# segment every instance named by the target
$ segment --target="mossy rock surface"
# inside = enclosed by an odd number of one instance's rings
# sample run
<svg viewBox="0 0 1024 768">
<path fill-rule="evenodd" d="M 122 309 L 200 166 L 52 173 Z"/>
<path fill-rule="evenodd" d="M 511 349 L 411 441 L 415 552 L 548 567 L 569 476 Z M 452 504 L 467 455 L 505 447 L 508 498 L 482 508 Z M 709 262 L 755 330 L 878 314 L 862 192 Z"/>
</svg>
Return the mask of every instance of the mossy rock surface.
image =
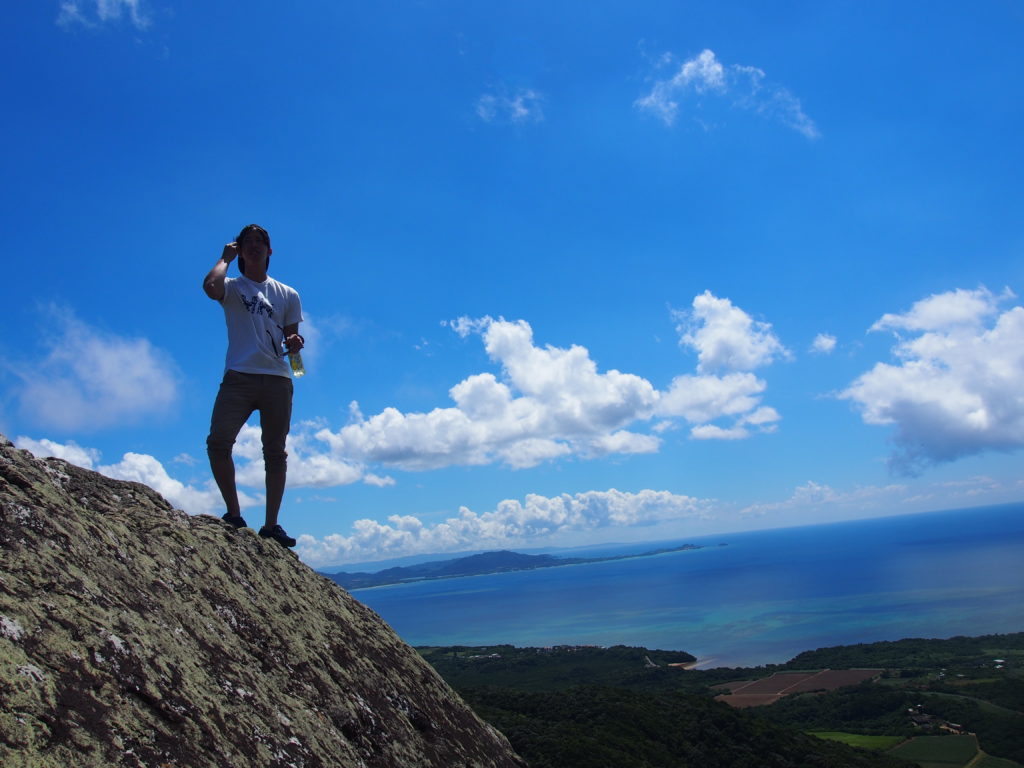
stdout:
<svg viewBox="0 0 1024 768">
<path fill-rule="evenodd" d="M 300 562 L 292 552 L 245 529 L 236 531 L 214 517 L 185 515 L 145 485 L 111 479 L 55 459 L 38 460 L 0 436 L 0 766 L 43 768 L 133 766 L 189 768 L 319 768 L 376 767 L 499 768 L 524 766 L 502 735 L 481 721 L 425 662 L 374 613 L 337 586 Z"/>
</svg>

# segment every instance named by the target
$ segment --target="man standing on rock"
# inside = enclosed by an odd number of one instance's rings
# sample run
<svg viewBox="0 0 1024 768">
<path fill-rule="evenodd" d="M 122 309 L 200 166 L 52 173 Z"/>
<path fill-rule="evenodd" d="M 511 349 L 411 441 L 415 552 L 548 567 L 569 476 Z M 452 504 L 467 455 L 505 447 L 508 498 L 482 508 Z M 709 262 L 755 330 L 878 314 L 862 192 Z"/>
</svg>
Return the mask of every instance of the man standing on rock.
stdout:
<svg viewBox="0 0 1024 768">
<path fill-rule="evenodd" d="M 258 225 L 251 224 L 242 229 L 235 241 L 225 245 L 221 257 L 204 279 L 203 288 L 207 296 L 223 305 L 227 327 L 228 346 L 224 376 L 214 405 L 207 445 L 212 473 L 228 509 L 221 519 L 238 529 L 247 525 L 241 515 L 236 486 L 232 447 L 242 427 L 254 411 L 259 410 L 266 477 L 266 520 L 258 535 L 276 541 L 288 548 L 297 544 L 277 522 L 286 481 L 286 439 L 290 426 L 293 384 L 286 353 L 296 353 L 305 345 L 297 327 L 303 319 L 299 294 L 292 288 L 269 277 L 267 271 L 272 251 L 268 232 Z M 241 277 L 226 278 L 228 266 L 238 256 Z"/>
</svg>

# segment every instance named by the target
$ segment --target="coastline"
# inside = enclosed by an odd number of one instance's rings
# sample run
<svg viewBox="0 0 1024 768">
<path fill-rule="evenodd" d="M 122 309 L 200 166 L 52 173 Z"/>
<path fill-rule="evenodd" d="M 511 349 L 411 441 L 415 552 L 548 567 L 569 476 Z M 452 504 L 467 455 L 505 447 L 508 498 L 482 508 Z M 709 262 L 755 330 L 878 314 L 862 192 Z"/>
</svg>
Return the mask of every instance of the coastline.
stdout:
<svg viewBox="0 0 1024 768">
<path fill-rule="evenodd" d="M 690 553 L 589 564 L 586 568 L 561 567 L 411 583 L 359 591 L 357 598 L 384 618 L 407 641 L 414 645 L 621 645 L 684 650 L 702 659 L 698 668 L 756 666 L 782 663 L 807 649 L 916 637 L 942 638 L 1016 632 L 1024 625 L 1024 573 L 1018 566 L 1024 556 L 1024 504 L 1001 507 L 884 518 L 834 525 L 731 535 L 725 548 L 714 545 L 722 539 L 692 541 L 706 547 Z"/>
<path fill-rule="evenodd" d="M 591 558 L 576 558 L 527 555 L 510 551 L 489 552 L 467 557 L 434 562 L 425 570 L 423 566 L 397 567 L 374 573 L 358 572 L 354 573 L 344 572 L 330 573 L 317 571 L 323 576 L 352 592 L 383 587 L 483 576 L 633 560 L 702 549 L 708 545 L 687 544 L 634 553 Z M 461 572 L 433 573 L 436 569 L 471 563 L 479 567 Z M 512 564 L 499 562 L 504 558 L 516 560 Z M 490 564 L 481 564 L 485 560 Z"/>
</svg>

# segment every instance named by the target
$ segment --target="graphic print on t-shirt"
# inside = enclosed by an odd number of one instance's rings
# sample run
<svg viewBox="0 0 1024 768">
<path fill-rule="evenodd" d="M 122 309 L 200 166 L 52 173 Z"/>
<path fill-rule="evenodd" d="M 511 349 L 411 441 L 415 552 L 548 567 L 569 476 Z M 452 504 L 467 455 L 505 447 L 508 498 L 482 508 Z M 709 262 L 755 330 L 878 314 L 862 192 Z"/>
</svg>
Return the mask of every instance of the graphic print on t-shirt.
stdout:
<svg viewBox="0 0 1024 768">
<path fill-rule="evenodd" d="M 241 301 L 253 318 L 265 316 L 268 320 L 272 320 L 274 313 L 274 307 L 262 292 L 258 292 L 254 297 L 248 297 L 240 291 L 238 295 Z M 283 357 L 284 353 L 282 349 L 284 334 L 283 326 L 273 323 L 269 324 L 279 331 L 280 335 L 276 337 L 267 323 L 263 323 L 264 330 L 270 341 L 270 353 L 279 358 Z"/>
<path fill-rule="evenodd" d="M 250 313 L 254 315 L 261 315 L 266 314 L 268 318 L 272 318 L 274 313 L 273 305 L 266 298 L 262 292 L 256 294 L 256 296 L 249 298 L 240 292 L 239 296 L 242 302 Z"/>
</svg>

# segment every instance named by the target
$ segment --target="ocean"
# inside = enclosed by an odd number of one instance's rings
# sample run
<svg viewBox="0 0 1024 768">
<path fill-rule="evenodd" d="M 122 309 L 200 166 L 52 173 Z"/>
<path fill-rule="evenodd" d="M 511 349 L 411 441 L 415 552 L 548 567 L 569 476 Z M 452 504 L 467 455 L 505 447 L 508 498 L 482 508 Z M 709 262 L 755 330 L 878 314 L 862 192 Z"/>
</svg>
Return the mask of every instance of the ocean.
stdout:
<svg viewBox="0 0 1024 768">
<path fill-rule="evenodd" d="M 700 667 L 750 666 L 787 661 L 801 651 L 827 646 L 916 637 L 943 637 L 1024 631 L 1024 504 L 1007 505 L 705 537 L 621 550 L 634 552 L 691 542 L 703 548 L 631 559 L 355 590 L 354 596 L 380 615 L 411 645 L 630 645 L 687 651 L 700 658 Z"/>
</svg>

